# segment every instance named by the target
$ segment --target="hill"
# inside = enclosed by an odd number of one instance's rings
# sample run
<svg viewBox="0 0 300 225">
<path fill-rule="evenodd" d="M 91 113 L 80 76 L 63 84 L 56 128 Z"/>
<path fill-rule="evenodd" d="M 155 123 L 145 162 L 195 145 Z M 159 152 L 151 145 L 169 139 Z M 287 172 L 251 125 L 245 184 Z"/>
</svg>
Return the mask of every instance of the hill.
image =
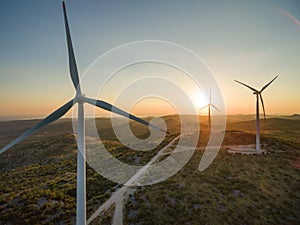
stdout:
<svg viewBox="0 0 300 225">
<path fill-rule="evenodd" d="M 269 154 L 257 156 L 231 155 L 222 148 L 211 166 L 203 172 L 199 172 L 198 168 L 209 134 L 206 123 L 206 117 L 200 117 L 201 125 L 201 130 L 198 148 L 189 162 L 178 173 L 167 180 L 155 185 L 131 189 L 128 193 L 128 198 L 124 206 L 124 224 L 299 224 L 300 190 L 299 192 L 300 170 L 299 120 L 281 117 L 271 118 L 263 125 L 262 143 Z M 74 224 L 76 211 L 76 160 L 77 148 L 75 138 L 72 132 L 72 124 L 70 119 L 62 119 L 25 140 L 0 156 L 0 224 Z M 122 145 L 117 139 L 113 132 L 109 118 L 96 118 L 96 124 L 101 138 L 113 156 L 124 162 L 135 165 L 144 165 L 164 146 L 180 132 L 181 124 L 177 115 L 163 117 L 171 133 L 158 147 L 151 151 L 139 152 Z M 121 186 L 100 176 L 88 165 L 87 170 L 87 211 L 88 217 Z M 223 145 L 252 144 L 255 140 L 254 128 L 255 123 L 254 119 L 238 121 L 239 117 L 235 118 L 231 117 L 227 124 L 227 130 Z M 0 146 L 3 146 L 37 121 L 20 121 L 0 122 Z M 150 135 L 149 129 L 136 123 L 130 123 L 131 130 L 141 138 L 146 138 Z M 102 216 L 102 224 L 110 224 L 113 213 L 113 208 Z M 121 119 L 116 122 L 122 131 L 125 121 Z M 192 124 L 195 120 L 188 116 L 188 121 Z M 99 224 L 99 220 L 95 220 L 92 224 Z"/>
</svg>

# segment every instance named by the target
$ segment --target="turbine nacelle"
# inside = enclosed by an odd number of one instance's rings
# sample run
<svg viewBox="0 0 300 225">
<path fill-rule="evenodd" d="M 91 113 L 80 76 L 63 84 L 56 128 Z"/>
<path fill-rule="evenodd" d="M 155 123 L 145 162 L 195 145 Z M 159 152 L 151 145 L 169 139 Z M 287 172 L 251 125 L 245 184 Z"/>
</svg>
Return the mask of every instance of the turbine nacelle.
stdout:
<svg viewBox="0 0 300 225">
<path fill-rule="evenodd" d="M 81 93 L 78 93 L 77 91 L 75 98 L 74 97 L 74 102 L 80 103 L 84 103 L 85 102 L 84 97 L 85 99 L 85 94 Z"/>
</svg>

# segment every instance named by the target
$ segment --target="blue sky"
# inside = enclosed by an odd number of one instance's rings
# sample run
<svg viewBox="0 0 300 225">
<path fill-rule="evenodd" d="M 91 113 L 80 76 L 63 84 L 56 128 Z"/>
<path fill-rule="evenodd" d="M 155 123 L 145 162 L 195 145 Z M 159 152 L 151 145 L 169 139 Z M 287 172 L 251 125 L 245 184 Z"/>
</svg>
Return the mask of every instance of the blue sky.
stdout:
<svg viewBox="0 0 300 225">
<path fill-rule="evenodd" d="M 264 93 L 267 112 L 281 114 L 300 113 L 300 93 L 298 89 L 300 81 L 300 28 L 287 16 L 279 10 L 283 9 L 300 20 L 300 1 L 294 0 L 282 1 L 270 0 L 260 1 L 256 0 L 252 1 L 147 1 L 85 1 L 74 0 L 66 1 L 73 42 L 80 72 L 84 71 L 96 58 L 112 48 L 128 42 L 153 39 L 174 42 L 190 49 L 202 57 L 214 73 L 223 93 L 228 114 L 245 113 L 254 113 L 254 98 L 250 92 L 234 83 L 234 79 L 240 80 L 259 88 L 278 74 L 279 78 L 270 89 Z M 6 115 L 45 115 L 73 97 L 74 92 L 68 73 L 68 63 L 66 43 L 62 12 L 61 1 L 28 1 L 1 1 L 0 6 L 0 26 L 1 30 L 0 43 L 0 102 L 2 106 L 0 112 L 0 117 Z M 19 105 L 14 104 L 18 101 Z"/>
</svg>

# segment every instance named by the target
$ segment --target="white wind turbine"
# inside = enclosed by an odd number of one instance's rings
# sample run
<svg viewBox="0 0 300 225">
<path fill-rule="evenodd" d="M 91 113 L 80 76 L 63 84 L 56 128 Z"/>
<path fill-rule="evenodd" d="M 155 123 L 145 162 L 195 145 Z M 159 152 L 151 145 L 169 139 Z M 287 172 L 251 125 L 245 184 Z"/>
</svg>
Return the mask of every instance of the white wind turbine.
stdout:
<svg viewBox="0 0 300 225">
<path fill-rule="evenodd" d="M 81 90 L 76 62 L 71 39 L 67 16 L 66 9 L 64 1 L 62 1 L 67 41 L 69 60 L 69 68 L 72 81 L 74 86 L 76 90 L 76 96 L 71 100 L 48 116 L 37 124 L 25 132 L 0 150 L 0 154 L 4 152 L 18 143 L 38 130 L 43 127 L 57 120 L 67 113 L 74 104 L 78 103 L 78 136 L 77 140 L 78 144 L 77 165 L 77 198 L 76 221 L 77 225 L 82 225 L 86 224 L 86 174 L 85 151 L 85 132 L 84 109 L 84 103 L 88 103 L 96 106 L 105 110 L 110 111 L 128 118 L 136 121 L 143 124 L 164 132 L 168 132 L 148 122 L 143 120 L 116 107 L 106 102 L 85 97 Z"/>
<path fill-rule="evenodd" d="M 252 90 L 254 95 L 256 95 L 256 150 L 258 151 L 262 150 L 260 148 L 260 128 L 259 111 L 259 99 L 261 100 L 264 116 L 265 121 L 266 119 L 265 112 L 264 101 L 263 103 L 262 92 L 279 76 L 275 76 L 271 81 L 261 88 L 261 90 L 259 91 L 254 88 L 247 85 L 239 81 L 235 80 L 235 82 L 237 82 L 247 87 Z"/>
<path fill-rule="evenodd" d="M 216 106 L 211 103 L 211 89 L 210 92 L 209 101 L 207 105 L 199 109 L 199 111 L 207 107 L 208 107 L 208 128 L 211 129 L 211 107 L 212 107 L 218 111 L 221 112 Z"/>
</svg>

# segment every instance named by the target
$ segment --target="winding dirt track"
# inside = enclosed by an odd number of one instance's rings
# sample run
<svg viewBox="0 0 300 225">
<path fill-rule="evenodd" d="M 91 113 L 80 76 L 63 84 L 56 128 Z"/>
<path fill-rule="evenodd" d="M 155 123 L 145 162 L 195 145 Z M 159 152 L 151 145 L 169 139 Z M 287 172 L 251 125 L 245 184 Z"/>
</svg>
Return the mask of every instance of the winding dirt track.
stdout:
<svg viewBox="0 0 300 225">
<path fill-rule="evenodd" d="M 129 187 L 130 189 L 130 186 L 136 186 L 134 185 L 138 180 L 148 169 L 160 156 L 164 155 L 164 151 L 171 147 L 174 142 L 178 139 L 179 139 L 180 135 L 176 136 L 171 142 L 160 150 L 150 161 L 133 176 L 128 180 L 124 186 L 113 193 L 109 199 L 98 208 L 88 220 L 87 223 L 88 224 L 90 223 L 104 212 L 106 211 L 114 204 L 116 205 L 113 220 L 113 224 L 121 225 L 123 220 L 123 196 L 126 192 Z"/>
</svg>

